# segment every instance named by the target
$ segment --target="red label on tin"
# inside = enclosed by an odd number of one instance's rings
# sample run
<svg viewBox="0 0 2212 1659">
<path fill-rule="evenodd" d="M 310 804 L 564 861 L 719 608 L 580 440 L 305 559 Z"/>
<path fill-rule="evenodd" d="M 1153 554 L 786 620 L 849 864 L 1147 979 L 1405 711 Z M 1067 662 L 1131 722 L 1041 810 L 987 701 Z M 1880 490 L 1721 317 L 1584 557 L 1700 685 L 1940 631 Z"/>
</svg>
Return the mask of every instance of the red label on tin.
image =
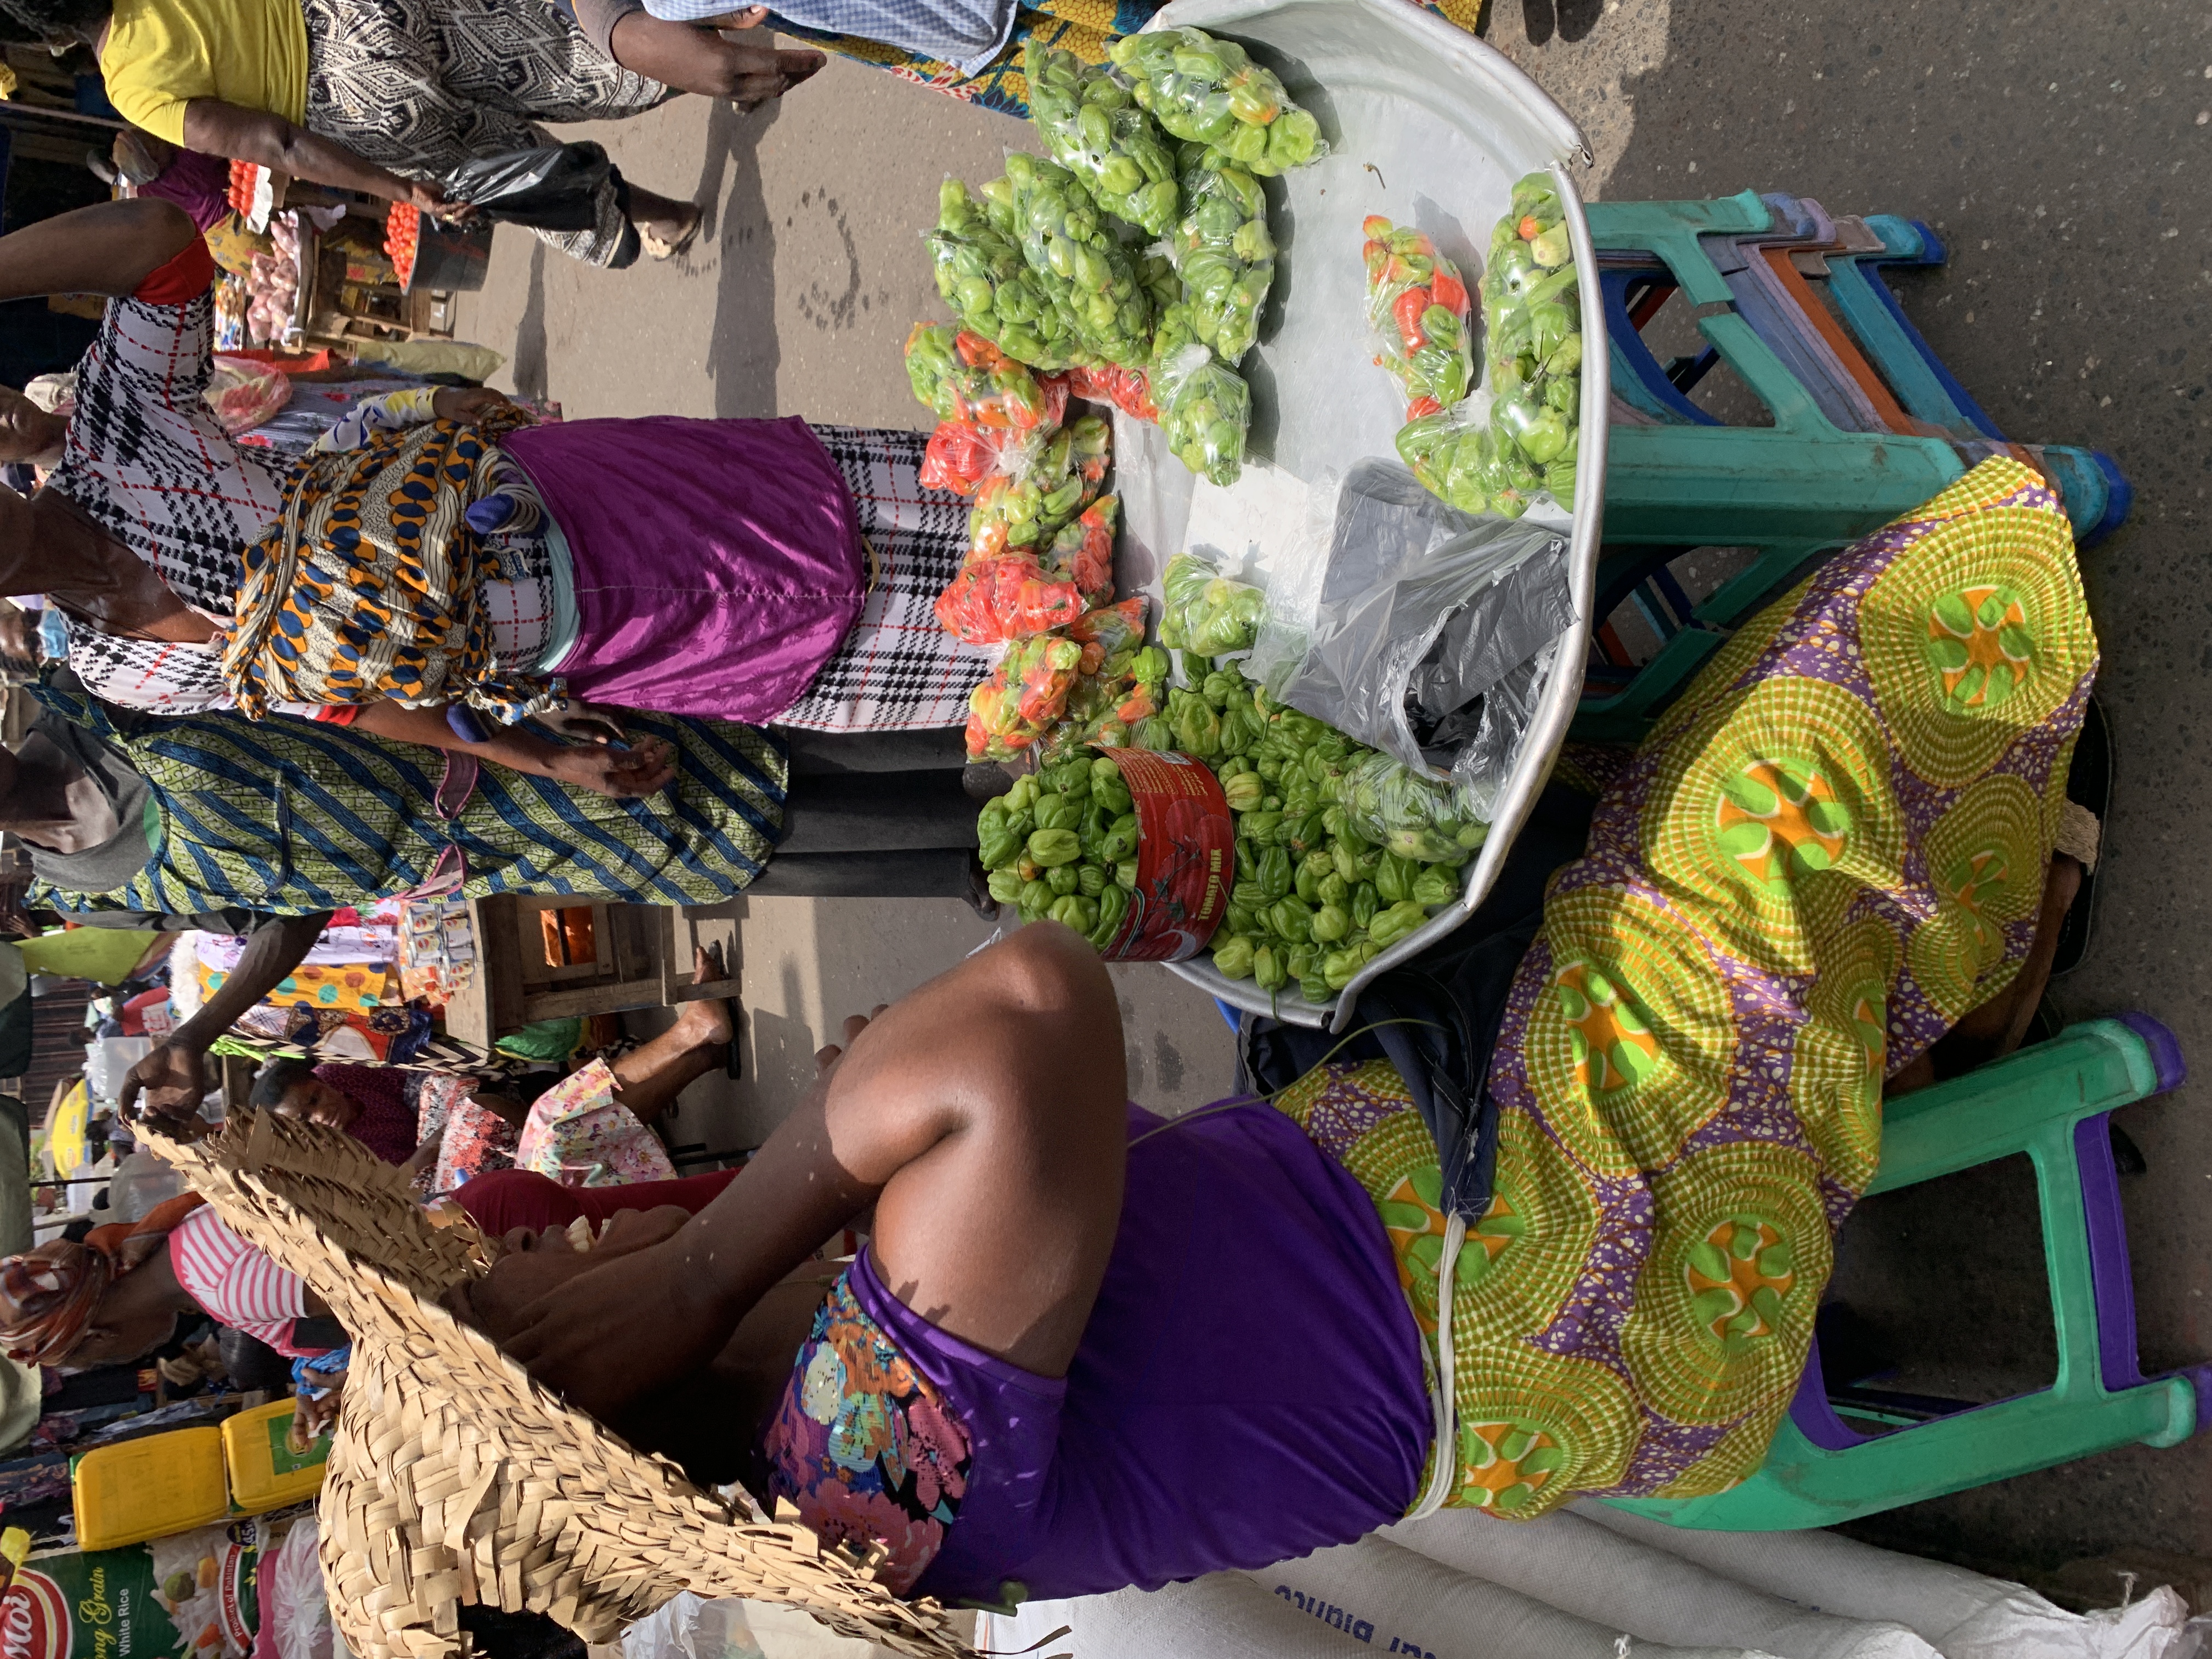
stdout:
<svg viewBox="0 0 2212 1659">
<path fill-rule="evenodd" d="M 1235 828 L 1224 796 L 1216 776 L 1202 762 L 1186 755 L 1133 749 L 1103 750 L 1116 764 L 1131 794 L 1139 828 L 1137 883 L 1117 933 L 1103 955 L 1118 960 L 1177 961 L 1192 957 L 1206 946 L 1222 918 L 1235 880 Z"/>
</svg>

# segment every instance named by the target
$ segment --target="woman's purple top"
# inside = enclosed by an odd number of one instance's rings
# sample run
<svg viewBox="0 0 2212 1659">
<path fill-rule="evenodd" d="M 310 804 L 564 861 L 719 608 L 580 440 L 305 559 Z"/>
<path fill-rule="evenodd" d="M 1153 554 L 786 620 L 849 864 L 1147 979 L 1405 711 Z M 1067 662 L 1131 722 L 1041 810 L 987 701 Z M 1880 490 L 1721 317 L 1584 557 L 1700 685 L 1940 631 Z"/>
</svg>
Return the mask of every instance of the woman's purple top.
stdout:
<svg viewBox="0 0 2212 1659">
<path fill-rule="evenodd" d="M 1160 1585 L 1222 1569 L 1258 1567 L 1356 1538 L 1402 1516 L 1413 1503 L 1433 1431 L 1419 1341 L 1382 1224 L 1369 1194 L 1280 1113 L 1261 1103 L 1182 1121 L 1130 1149 L 1122 1218 L 1095 1309 L 1066 1379 L 1046 1379 L 1015 1368 L 936 1328 L 887 1291 L 864 1251 L 848 1279 L 861 1307 L 938 1388 L 969 1431 L 973 1462 L 957 1515 L 915 1595 L 996 1600 L 1002 1580 L 1018 1580 L 1030 1596 L 1060 1597 Z M 1164 1121 L 1131 1105 L 1132 1140 Z"/>
<path fill-rule="evenodd" d="M 525 468 L 567 543 L 580 626 L 578 641 L 556 670 L 577 697 L 659 712 L 762 723 L 783 712 L 805 688 L 858 619 L 866 590 L 866 570 L 855 509 L 837 466 L 803 420 L 649 418 L 580 421 L 527 428 L 502 437 L 500 447 Z"/>
</svg>

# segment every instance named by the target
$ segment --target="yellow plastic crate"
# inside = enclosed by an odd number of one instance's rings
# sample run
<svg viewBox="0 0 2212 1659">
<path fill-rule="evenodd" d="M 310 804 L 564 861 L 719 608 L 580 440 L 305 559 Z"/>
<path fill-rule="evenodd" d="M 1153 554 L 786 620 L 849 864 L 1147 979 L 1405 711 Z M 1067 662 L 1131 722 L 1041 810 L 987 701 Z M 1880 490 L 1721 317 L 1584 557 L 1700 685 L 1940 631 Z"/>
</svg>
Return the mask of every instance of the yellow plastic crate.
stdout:
<svg viewBox="0 0 2212 1659">
<path fill-rule="evenodd" d="M 174 1431 L 89 1450 L 72 1463 L 73 1498 L 78 1547 L 85 1552 L 114 1548 L 223 1520 L 229 1510 L 222 1432 L 210 1425 Z"/>
<path fill-rule="evenodd" d="M 240 1513 L 253 1514 L 314 1498 L 322 1485 L 330 1445 L 328 1432 L 317 1438 L 304 1455 L 293 1454 L 287 1443 L 295 1405 L 289 1397 L 242 1412 L 225 1420 L 221 1430 L 232 1506 Z"/>
</svg>

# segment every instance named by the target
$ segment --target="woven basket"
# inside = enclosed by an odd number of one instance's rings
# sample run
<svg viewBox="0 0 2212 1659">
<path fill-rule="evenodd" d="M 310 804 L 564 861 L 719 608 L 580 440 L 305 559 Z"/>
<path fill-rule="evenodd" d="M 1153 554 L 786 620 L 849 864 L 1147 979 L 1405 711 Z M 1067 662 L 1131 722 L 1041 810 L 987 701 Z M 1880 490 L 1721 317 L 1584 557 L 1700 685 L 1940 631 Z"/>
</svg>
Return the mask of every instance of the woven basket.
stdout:
<svg viewBox="0 0 2212 1659">
<path fill-rule="evenodd" d="M 934 1601 L 901 1601 L 872 1576 L 886 1549 L 824 1548 L 785 1503 L 775 1522 L 751 1517 L 695 1486 L 667 1459 L 641 1453 L 544 1389 L 481 1333 L 458 1322 L 436 1299 L 456 1283 L 483 1274 L 495 1252 L 471 1223 L 440 1226 L 416 1204 L 399 1172 L 342 1132 L 268 1113 L 239 1112 L 218 1133 L 186 1143 L 143 1122 L 136 1132 L 181 1172 L 239 1235 L 304 1279 L 352 1335 L 355 1349 L 320 1502 L 322 1560 L 334 1623 L 360 1659 L 448 1659 L 470 1650 L 458 1616 L 464 1601 L 547 1614 L 588 1643 L 605 1643 L 681 1591 L 790 1603 L 836 1631 L 922 1659 L 969 1655 Z"/>
</svg>

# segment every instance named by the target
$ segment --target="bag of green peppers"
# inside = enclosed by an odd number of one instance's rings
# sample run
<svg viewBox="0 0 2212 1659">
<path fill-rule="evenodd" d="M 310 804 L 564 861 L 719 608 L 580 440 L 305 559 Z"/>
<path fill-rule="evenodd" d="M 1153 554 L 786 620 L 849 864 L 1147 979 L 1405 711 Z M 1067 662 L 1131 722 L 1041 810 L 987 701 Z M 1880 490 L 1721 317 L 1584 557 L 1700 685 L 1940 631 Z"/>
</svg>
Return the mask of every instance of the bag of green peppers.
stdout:
<svg viewBox="0 0 2212 1659">
<path fill-rule="evenodd" d="M 1518 519 L 1546 489 L 1555 469 L 1565 490 L 1557 499 L 1571 504 L 1576 435 L 1571 433 L 1551 468 L 1539 468 L 1511 441 L 1501 441 L 1489 418 L 1491 399 L 1486 392 L 1447 410 L 1408 422 L 1397 434 L 1396 447 L 1401 459 L 1431 492 L 1460 511 Z"/>
<path fill-rule="evenodd" d="M 1264 593 L 1255 586 L 1224 578 L 1208 561 L 1187 551 L 1173 556 L 1164 573 L 1160 639 L 1163 645 L 1211 658 L 1250 648 L 1266 611 Z"/>
<path fill-rule="evenodd" d="M 1385 852 L 1418 863 L 1459 866 L 1471 858 L 1487 836 L 1487 825 L 1460 811 L 1450 784 L 1425 776 L 1387 755 L 1370 750 L 1352 763 L 1335 788 L 1350 825 Z M 1393 900 L 1391 886 L 1382 884 L 1382 896 Z"/>
<path fill-rule="evenodd" d="M 1150 297 L 1138 283 L 1131 259 L 1105 226 L 1101 210 L 1076 174 L 1054 162 L 1013 151 L 1006 160 L 1021 250 L 1030 270 L 1071 318 L 1079 346 L 1112 362 L 1141 368 L 1150 358 L 1152 320 Z"/>
<path fill-rule="evenodd" d="M 1262 176 L 1273 176 L 1317 160 L 1328 152 L 1316 120 L 1289 99 L 1278 76 L 1251 61 L 1243 47 L 1186 27 L 1123 36 L 1109 49 L 1113 64 L 1128 79 L 1136 99 L 1171 135 L 1210 144 L 1228 161 Z"/>
<path fill-rule="evenodd" d="M 1583 349 L 1577 281 L 1563 204 L 1549 174 L 1530 174 L 1516 185 L 1510 210 L 1494 230 L 1482 284 L 1490 432 L 1499 460 L 1510 468 L 1517 463 L 1537 472 L 1542 488 L 1562 505 L 1571 505 L 1575 488 L 1580 372 Z"/>
<path fill-rule="evenodd" d="M 994 218 L 993 211 L 959 180 L 948 179 L 941 187 L 939 225 L 927 235 L 934 278 L 939 295 L 959 313 L 963 325 L 994 343 L 1011 357 L 1040 369 L 1056 370 L 1072 366 L 1083 356 L 1075 341 L 1072 319 L 1061 313 L 1026 264 L 1016 239 Z"/>
<path fill-rule="evenodd" d="M 1030 87 L 1030 112 L 1053 159 L 1083 179 L 1101 208 L 1156 236 L 1164 234 L 1176 218 L 1178 203 L 1175 160 L 1169 142 L 1151 117 L 1134 104 L 1132 94 L 1102 65 L 1088 65 L 1065 50 L 1046 46 L 1033 37 L 1025 48 L 1023 68 Z"/>
<path fill-rule="evenodd" d="M 1199 157 L 1182 174 L 1183 214 L 1166 246 L 1182 282 L 1194 337 L 1229 365 L 1238 362 L 1256 340 L 1261 313 L 1274 277 L 1276 246 L 1267 225 L 1265 197 L 1256 179 L 1243 169 L 1222 164 L 1202 147 L 1185 146 Z"/>
<path fill-rule="evenodd" d="M 1249 389 L 1234 370 L 1215 360 L 1207 346 L 1194 342 L 1167 357 L 1155 358 L 1150 373 L 1152 394 L 1162 412 L 1160 426 L 1169 445 L 1189 471 L 1223 488 L 1233 484 L 1240 475 L 1251 410 Z"/>
</svg>

